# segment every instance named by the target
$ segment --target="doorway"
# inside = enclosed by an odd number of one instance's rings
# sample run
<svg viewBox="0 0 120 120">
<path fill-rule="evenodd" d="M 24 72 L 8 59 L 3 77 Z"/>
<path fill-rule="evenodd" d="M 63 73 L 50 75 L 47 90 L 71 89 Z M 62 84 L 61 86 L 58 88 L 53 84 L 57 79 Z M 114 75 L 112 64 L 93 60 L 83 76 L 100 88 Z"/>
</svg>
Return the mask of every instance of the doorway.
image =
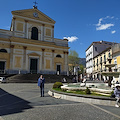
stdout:
<svg viewBox="0 0 120 120">
<path fill-rule="evenodd" d="M 37 72 L 38 60 L 39 59 L 35 59 L 34 58 L 30 59 L 30 73 L 36 74 Z"/>
<path fill-rule="evenodd" d="M 57 65 L 57 74 L 60 74 L 61 72 L 61 65 Z"/>
<path fill-rule="evenodd" d="M 0 74 L 3 74 L 5 71 L 5 61 L 0 61 Z"/>
</svg>

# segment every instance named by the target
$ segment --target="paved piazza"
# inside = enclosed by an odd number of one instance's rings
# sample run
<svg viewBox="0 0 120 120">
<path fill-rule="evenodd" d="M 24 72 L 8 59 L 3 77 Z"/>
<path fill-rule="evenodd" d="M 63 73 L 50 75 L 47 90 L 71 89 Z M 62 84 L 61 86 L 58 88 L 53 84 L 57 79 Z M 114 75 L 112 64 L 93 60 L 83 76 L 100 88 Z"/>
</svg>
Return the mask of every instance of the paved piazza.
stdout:
<svg viewBox="0 0 120 120">
<path fill-rule="evenodd" d="M 102 106 L 94 105 L 83 103 L 69 101 L 65 100 L 57 99 L 50 97 L 47 92 L 48 92 L 48 90 L 52 88 L 52 84 L 45 84 L 45 97 L 40 97 L 40 94 L 39 89 L 37 86 L 37 84 L 26 84 L 20 83 L 22 84 L 14 83 L 9 83 L 5 84 L 0 84 L 0 120 L 120 120 L 120 108 L 118 108 L 107 106 Z"/>
</svg>

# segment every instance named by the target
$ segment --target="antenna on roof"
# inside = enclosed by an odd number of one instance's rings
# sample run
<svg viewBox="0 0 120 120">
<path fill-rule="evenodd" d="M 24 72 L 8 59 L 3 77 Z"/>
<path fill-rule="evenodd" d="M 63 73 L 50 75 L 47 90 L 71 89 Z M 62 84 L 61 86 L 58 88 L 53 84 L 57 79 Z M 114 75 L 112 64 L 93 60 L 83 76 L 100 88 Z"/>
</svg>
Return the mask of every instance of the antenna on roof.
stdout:
<svg viewBox="0 0 120 120">
<path fill-rule="evenodd" d="M 33 9 L 37 9 L 37 4 L 39 4 L 35 1 L 37 0 L 34 1 L 36 2 L 32 2 L 36 5 L 33 5 Z"/>
</svg>

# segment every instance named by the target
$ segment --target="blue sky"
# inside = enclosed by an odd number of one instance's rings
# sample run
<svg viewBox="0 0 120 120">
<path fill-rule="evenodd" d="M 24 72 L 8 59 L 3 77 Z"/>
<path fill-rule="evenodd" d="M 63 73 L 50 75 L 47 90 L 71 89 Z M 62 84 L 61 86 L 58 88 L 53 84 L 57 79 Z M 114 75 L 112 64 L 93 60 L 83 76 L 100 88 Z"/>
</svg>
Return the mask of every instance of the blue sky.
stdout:
<svg viewBox="0 0 120 120">
<path fill-rule="evenodd" d="M 85 51 L 93 41 L 101 41 L 101 40 L 120 43 L 120 0 L 35 0 L 38 4 L 38 9 L 47 15 L 51 18 L 56 21 L 54 34 L 55 38 L 63 39 L 65 37 L 69 39 L 69 46 L 71 50 L 75 50 L 79 55 L 80 59 L 81 58 L 85 57 Z M 11 11 L 24 9 L 28 9 L 32 8 L 34 0 L 2 0 L 0 6 L 0 29 L 8 29 L 10 28 L 12 16 Z"/>
</svg>

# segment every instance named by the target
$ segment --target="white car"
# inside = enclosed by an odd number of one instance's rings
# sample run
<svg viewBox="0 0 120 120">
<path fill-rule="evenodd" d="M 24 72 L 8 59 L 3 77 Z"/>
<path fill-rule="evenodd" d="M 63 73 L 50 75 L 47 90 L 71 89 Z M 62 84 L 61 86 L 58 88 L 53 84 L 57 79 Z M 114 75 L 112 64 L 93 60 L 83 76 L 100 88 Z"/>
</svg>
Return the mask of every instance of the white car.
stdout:
<svg viewBox="0 0 120 120">
<path fill-rule="evenodd" d="M 0 83 L 6 83 L 6 81 L 5 77 L 0 77 Z"/>
</svg>

